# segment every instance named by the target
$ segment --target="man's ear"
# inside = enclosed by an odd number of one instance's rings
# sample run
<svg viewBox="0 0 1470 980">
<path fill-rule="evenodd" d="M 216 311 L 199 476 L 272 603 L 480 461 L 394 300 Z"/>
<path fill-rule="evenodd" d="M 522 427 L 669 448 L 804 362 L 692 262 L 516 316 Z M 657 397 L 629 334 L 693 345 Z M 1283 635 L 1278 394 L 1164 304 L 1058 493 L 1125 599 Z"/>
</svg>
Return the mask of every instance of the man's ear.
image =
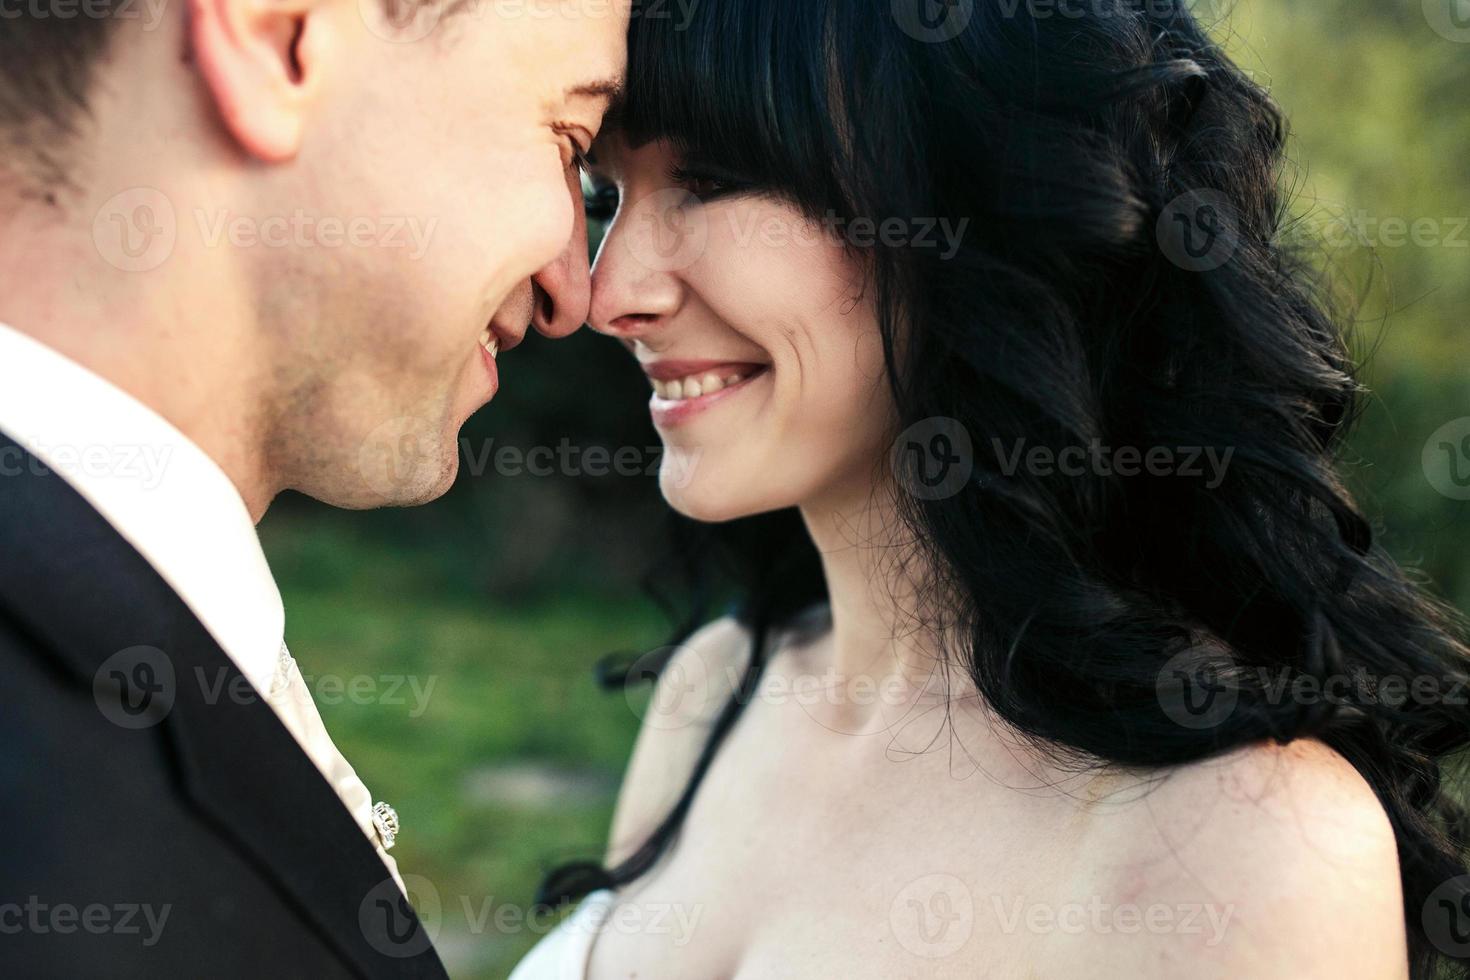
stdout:
<svg viewBox="0 0 1470 980">
<path fill-rule="evenodd" d="M 189 0 L 189 42 L 192 54 L 226 129 L 245 152 L 265 162 L 281 162 L 293 158 L 300 148 L 311 99 L 319 89 L 329 44 L 322 44 L 324 31 L 329 31 L 325 0 Z"/>
</svg>

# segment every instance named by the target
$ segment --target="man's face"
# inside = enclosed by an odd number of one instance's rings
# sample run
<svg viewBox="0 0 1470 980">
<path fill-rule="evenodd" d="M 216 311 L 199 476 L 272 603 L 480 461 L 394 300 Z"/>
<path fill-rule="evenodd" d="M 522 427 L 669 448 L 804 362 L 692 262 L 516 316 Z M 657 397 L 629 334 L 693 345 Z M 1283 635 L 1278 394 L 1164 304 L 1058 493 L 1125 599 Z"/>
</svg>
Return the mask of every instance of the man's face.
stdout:
<svg viewBox="0 0 1470 980">
<path fill-rule="evenodd" d="M 266 181 L 262 210 L 304 208 L 363 231 L 346 247 L 292 247 L 261 258 L 256 270 L 264 334 L 276 349 L 269 450 L 271 464 L 286 485 L 338 506 L 363 507 L 423 502 L 445 491 L 458 471 L 457 434 L 465 419 L 494 396 L 511 349 L 533 324 L 550 335 L 565 335 L 585 320 L 587 305 L 586 239 L 577 158 L 590 146 L 623 73 L 629 0 L 470 0 L 468 6 L 437 0 L 406 18 L 382 10 L 382 0 L 352 0 L 318 13 L 334 20 L 307 23 L 300 43 L 309 55 L 314 25 L 343 50 L 333 53 L 336 69 L 325 77 L 297 156 Z M 499 344 L 498 359 L 487 352 L 486 340 Z"/>
</svg>

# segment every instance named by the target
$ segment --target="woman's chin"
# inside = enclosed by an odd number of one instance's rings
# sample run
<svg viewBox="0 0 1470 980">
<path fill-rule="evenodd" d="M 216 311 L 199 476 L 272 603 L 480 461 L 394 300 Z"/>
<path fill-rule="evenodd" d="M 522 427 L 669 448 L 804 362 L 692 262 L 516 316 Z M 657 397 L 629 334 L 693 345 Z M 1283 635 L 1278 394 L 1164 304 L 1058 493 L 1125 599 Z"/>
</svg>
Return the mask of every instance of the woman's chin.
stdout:
<svg viewBox="0 0 1470 980">
<path fill-rule="evenodd" d="M 727 493 L 701 493 L 697 487 L 673 487 L 663 486 L 664 499 L 676 512 L 689 519 L 705 523 L 722 523 L 750 515 L 753 511 L 738 506 L 737 501 Z"/>
<path fill-rule="evenodd" d="M 781 508 L 770 503 L 768 494 L 755 487 L 742 487 L 731 481 L 708 478 L 697 478 L 687 482 L 678 479 L 666 466 L 660 473 L 660 489 L 667 503 L 682 516 L 704 523 L 722 523 Z"/>
</svg>

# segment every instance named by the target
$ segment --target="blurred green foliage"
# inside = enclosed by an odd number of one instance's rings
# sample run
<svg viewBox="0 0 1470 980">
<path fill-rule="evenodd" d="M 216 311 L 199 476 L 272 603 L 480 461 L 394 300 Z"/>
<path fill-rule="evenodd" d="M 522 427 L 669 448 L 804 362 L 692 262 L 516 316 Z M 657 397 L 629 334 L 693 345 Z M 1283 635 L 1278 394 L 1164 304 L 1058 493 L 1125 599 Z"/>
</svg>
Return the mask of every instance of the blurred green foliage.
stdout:
<svg viewBox="0 0 1470 980">
<path fill-rule="evenodd" d="M 455 976 L 502 977 L 548 926 L 521 919 L 542 870 L 559 860 L 600 853 L 617 781 L 638 725 L 637 705 L 593 687 L 591 665 L 609 650 L 649 648 L 661 641 L 665 624 L 636 584 L 657 553 L 661 506 L 653 476 L 530 475 L 494 465 L 494 451 L 559 445 L 637 448 L 648 465 L 657 442 L 643 408 L 648 389 L 628 357 L 610 340 L 585 332 L 553 345 L 536 336 L 502 358 L 504 388 L 494 404 L 465 427 L 465 454 L 490 464 L 465 468 L 455 489 L 440 502 L 414 510 L 342 514 L 296 499 L 281 502 L 262 525 L 262 535 L 287 601 L 289 640 L 307 675 L 376 679 L 377 699 L 320 696 L 325 721 L 375 794 L 396 804 L 404 829 L 395 854 L 403 871 L 429 882 L 439 899 L 439 946 Z M 1218 0 L 1198 5 L 1237 57 L 1286 107 L 1295 134 L 1286 184 L 1296 191 L 1294 215 L 1332 244 L 1318 256 L 1358 306 L 1352 334 L 1372 393 L 1344 469 L 1391 551 L 1462 608 L 1470 608 L 1470 504 L 1439 495 L 1427 481 L 1421 456 L 1431 432 L 1470 413 L 1470 230 L 1457 225 L 1470 217 L 1470 43 L 1454 43 L 1430 28 L 1422 0 Z M 1394 242 L 1389 219 L 1432 222 L 1435 240 Z M 393 703 L 384 677 L 417 680 L 423 704 L 402 680 Z"/>
<path fill-rule="evenodd" d="M 402 832 L 393 852 L 454 976 L 503 977 L 553 922 L 528 912 L 535 886 L 545 869 L 562 860 L 600 855 L 616 786 L 637 729 L 636 702 L 600 691 L 591 681 L 593 662 L 619 645 L 647 647 L 660 636 L 661 623 L 648 607 L 594 592 L 557 591 L 513 602 L 488 597 L 480 584 L 446 575 L 457 542 L 446 536 L 394 547 L 353 527 L 357 516 L 327 512 L 273 516 L 261 532 L 287 601 L 288 638 L 334 738 L 377 798 L 392 802 L 399 814 Z"/>
<path fill-rule="evenodd" d="M 1455 42 L 1431 28 L 1430 7 L 1458 10 L 1458 0 L 1389 0 L 1368 4 L 1346 0 L 1217 0 L 1219 30 L 1238 62 L 1269 88 L 1288 113 L 1294 137 L 1284 183 L 1293 190 L 1298 227 L 1291 240 L 1305 244 L 1321 238 L 1320 263 L 1358 306 L 1350 330 L 1370 393 L 1361 424 L 1344 456 L 1344 471 L 1389 550 L 1463 610 L 1470 607 L 1470 505 L 1438 493 L 1426 479 L 1423 457 L 1426 442 L 1442 425 L 1470 415 L 1470 115 L 1463 110 L 1470 87 L 1470 25 Z"/>
</svg>

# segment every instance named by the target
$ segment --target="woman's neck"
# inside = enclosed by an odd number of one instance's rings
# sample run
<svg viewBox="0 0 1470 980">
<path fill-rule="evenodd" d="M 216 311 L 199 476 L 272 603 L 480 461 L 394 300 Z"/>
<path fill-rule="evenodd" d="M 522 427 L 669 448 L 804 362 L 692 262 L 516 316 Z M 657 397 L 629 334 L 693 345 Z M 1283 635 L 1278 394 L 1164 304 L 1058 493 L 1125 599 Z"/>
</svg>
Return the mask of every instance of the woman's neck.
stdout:
<svg viewBox="0 0 1470 980">
<path fill-rule="evenodd" d="M 865 713 L 857 702 L 848 711 L 853 715 L 874 714 L 877 707 L 890 716 L 897 700 L 907 703 L 968 695 L 973 689 L 963 670 L 944 669 L 944 636 L 937 626 L 931 605 L 933 579 L 927 557 L 902 519 L 891 489 L 879 486 L 801 507 L 804 521 L 820 555 L 827 584 L 832 616 L 831 658 L 826 663 L 837 681 L 858 689 L 882 692 Z"/>
<path fill-rule="evenodd" d="M 802 515 L 823 562 L 831 609 L 832 631 L 819 663 L 823 673 L 831 672 L 823 690 L 848 692 L 848 697 L 824 697 L 821 706 L 803 709 L 830 731 L 846 735 L 874 735 L 884 755 L 928 753 L 944 745 L 940 758 L 959 776 L 977 768 L 1004 785 L 1023 787 L 1070 786 L 1074 773 L 1057 768 L 1004 724 L 988 706 L 971 677 L 967 661 L 969 629 L 955 618 L 959 604 L 944 597 L 925 548 L 919 547 L 912 530 L 901 518 L 893 490 L 877 487 L 842 500 L 802 506 Z"/>
</svg>

